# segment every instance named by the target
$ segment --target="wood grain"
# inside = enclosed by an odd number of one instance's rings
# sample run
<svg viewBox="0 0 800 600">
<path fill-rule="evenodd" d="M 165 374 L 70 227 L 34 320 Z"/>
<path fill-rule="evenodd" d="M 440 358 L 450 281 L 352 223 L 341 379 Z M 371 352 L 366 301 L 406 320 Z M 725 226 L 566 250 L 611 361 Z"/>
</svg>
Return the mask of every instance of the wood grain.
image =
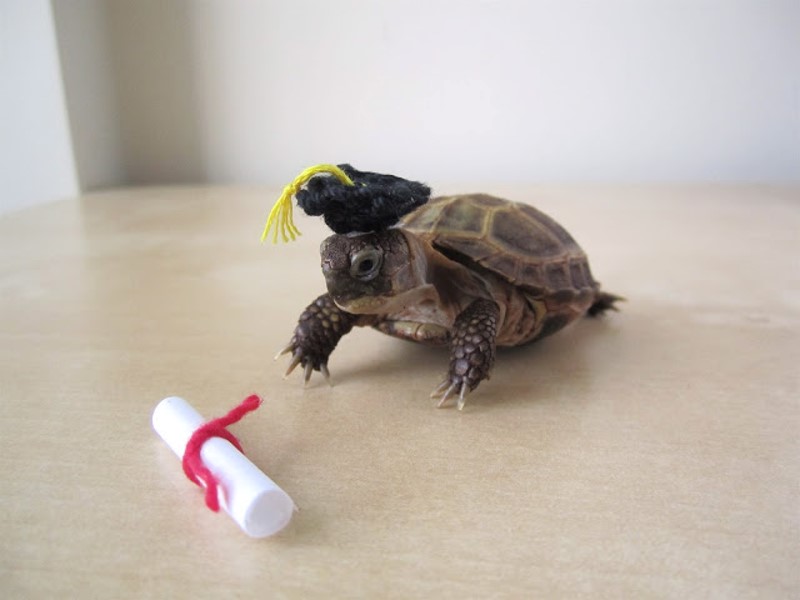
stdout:
<svg viewBox="0 0 800 600">
<path fill-rule="evenodd" d="M 301 309 L 324 289 L 316 248 L 327 232 L 314 220 L 299 217 L 300 242 L 286 246 L 258 245 L 258 236 L 276 191 L 254 188 L 158 188 L 109 191 L 7 215 L 0 220 L 0 467 L 0 592 L 3 597 L 354 597 L 662 597 L 787 598 L 800 596 L 800 375 L 800 188 L 691 186 L 487 186 L 479 190 L 533 203 L 562 223 L 588 252 L 594 274 L 608 290 L 629 298 L 619 313 L 581 322 L 539 344 L 499 353 L 493 377 L 471 396 L 464 412 L 434 409 L 427 395 L 446 372 L 447 354 L 361 329 L 345 337 L 331 359 L 332 388 L 317 374 L 305 390 L 298 375 L 282 380 L 285 364 L 271 358 L 288 340 Z M 249 540 L 226 516 L 209 513 L 198 490 L 185 479 L 175 458 L 150 429 L 150 413 L 161 397 L 183 395 L 208 418 L 222 414 L 252 391 L 265 396 L 263 408 L 234 427 L 249 456 L 290 493 L 301 509 L 285 532 L 269 540 Z M 444 185 L 442 193 L 479 191 Z"/>
</svg>

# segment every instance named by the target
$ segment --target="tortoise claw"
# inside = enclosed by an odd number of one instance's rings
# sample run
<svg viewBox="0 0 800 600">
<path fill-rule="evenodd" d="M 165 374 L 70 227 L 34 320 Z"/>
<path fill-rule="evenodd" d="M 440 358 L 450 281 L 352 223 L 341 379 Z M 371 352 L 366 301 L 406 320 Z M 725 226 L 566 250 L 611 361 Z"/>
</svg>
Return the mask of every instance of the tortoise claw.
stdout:
<svg viewBox="0 0 800 600">
<path fill-rule="evenodd" d="M 343 335 L 349 332 L 359 319 L 357 315 L 350 314 L 337 307 L 330 294 L 324 294 L 313 301 L 301 315 L 295 328 L 290 342 L 278 354 L 276 358 L 289 353 L 291 358 L 285 377 L 291 374 L 298 366 L 302 367 L 304 386 L 308 385 L 314 371 L 320 371 L 330 385 L 330 374 L 326 365 L 330 355 Z"/>
<path fill-rule="evenodd" d="M 327 364 L 324 363 L 320 365 L 320 370 L 329 386 L 333 387 L 329 370 L 328 369 Z"/>
<path fill-rule="evenodd" d="M 307 387 L 308 384 L 314 369 L 312 365 L 309 361 L 304 367 L 304 387 Z"/>
<path fill-rule="evenodd" d="M 284 378 L 288 377 L 302 361 L 302 354 L 298 352 L 294 354 L 290 363 L 284 375 Z"/>
<path fill-rule="evenodd" d="M 458 398 L 457 407 L 459 411 L 463 411 L 466 401 L 466 395 L 470 392 L 466 382 L 462 382 L 461 385 Z"/>
<path fill-rule="evenodd" d="M 430 395 L 430 398 L 434 399 L 440 397 L 443 392 L 450 384 L 450 380 L 446 378 L 436 387 Z"/>
<path fill-rule="evenodd" d="M 463 410 L 466 402 L 466 397 L 470 391 L 466 381 L 459 382 L 452 381 L 448 378 L 443 381 L 430 395 L 431 399 L 438 400 L 435 408 L 443 408 L 447 405 L 449 400 L 457 394 L 456 406 L 459 410 Z"/>
<path fill-rule="evenodd" d="M 307 387 L 314 371 L 317 370 L 323 374 L 327 383 L 332 386 L 330 373 L 326 363 L 322 363 L 318 367 L 314 367 L 314 361 L 302 349 L 297 347 L 294 343 L 290 343 L 280 351 L 275 357 L 275 360 L 286 354 L 292 354 L 291 359 L 285 372 L 283 378 L 286 379 L 298 366 L 302 367 L 303 375 L 304 387 Z"/>
<path fill-rule="evenodd" d="M 294 346 L 291 342 L 288 344 L 276 354 L 273 360 L 277 360 L 278 359 L 282 356 L 286 354 L 288 354 L 292 352 L 294 348 Z"/>
<path fill-rule="evenodd" d="M 445 379 L 436 387 L 430 395 L 430 398 L 435 400 L 438 399 L 439 401 L 436 406 L 438 408 L 443 408 L 446 400 L 450 392 L 449 388 L 453 386 L 448 379 Z"/>
</svg>

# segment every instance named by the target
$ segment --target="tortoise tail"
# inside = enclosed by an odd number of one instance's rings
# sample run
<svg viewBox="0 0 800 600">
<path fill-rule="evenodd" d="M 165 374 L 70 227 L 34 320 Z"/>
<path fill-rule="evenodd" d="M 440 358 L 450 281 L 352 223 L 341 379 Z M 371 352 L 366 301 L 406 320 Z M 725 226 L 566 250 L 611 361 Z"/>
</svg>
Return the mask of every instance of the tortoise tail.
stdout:
<svg viewBox="0 0 800 600">
<path fill-rule="evenodd" d="M 588 315 L 593 317 L 604 313 L 608 310 L 612 310 L 617 311 L 618 309 L 615 304 L 616 302 L 625 301 L 625 298 L 608 293 L 598 291 L 594 303 L 589 308 L 587 312 Z"/>
</svg>

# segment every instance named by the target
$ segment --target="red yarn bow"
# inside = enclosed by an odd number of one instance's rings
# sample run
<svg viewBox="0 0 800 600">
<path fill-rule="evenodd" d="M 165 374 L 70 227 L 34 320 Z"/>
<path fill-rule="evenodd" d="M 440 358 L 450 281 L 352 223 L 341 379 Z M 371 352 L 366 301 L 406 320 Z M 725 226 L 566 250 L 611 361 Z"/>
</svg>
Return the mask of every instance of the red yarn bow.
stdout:
<svg viewBox="0 0 800 600">
<path fill-rule="evenodd" d="M 251 395 L 226 415 L 208 422 L 201 426 L 193 433 L 186 446 L 182 462 L 184 472 L 190 480 L 200 486 L 205 485 L 206 489 L 205 498 L 206 504 L 212 511 L 219 512 L 219 503 L 217 490 L 219 485 L 217 479 L 203 463 L 200 454 L 203 444 L 212 437 L 219 437 L 228 441 L 241 452 L 243 452 L 241 445 L 236 437 L 228 431 L 226 427 L 239 421 L 248 413 L 257 409 L 262 401 L 258 395 Z"/>
</svg>

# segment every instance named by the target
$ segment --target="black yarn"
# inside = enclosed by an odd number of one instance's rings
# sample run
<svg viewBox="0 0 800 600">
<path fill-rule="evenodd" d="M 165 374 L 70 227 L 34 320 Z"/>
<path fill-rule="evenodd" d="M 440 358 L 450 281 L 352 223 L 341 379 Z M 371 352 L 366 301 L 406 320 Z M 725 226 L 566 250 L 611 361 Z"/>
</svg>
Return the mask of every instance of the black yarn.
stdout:
<svg viewBox="0 0 800 600">
<path fill-rule="evenodd" d="M 354 182 L 355 186 L 348 186 L 332 176 L 316 176 L 310 179 L 305 188 L 299 191 L 296 196 L 298 206 L 311 216 L 323 216 L 325 222 L 335 233 L 367 232 L 384 230 L 398 222 L 400 218 L 428 201 L 431 191 L 429 187 L 421 183 L 408 180 L 392 175 L 358 171 L 348 164 L 342 164 L 338 165 Z"/>
</svg>

